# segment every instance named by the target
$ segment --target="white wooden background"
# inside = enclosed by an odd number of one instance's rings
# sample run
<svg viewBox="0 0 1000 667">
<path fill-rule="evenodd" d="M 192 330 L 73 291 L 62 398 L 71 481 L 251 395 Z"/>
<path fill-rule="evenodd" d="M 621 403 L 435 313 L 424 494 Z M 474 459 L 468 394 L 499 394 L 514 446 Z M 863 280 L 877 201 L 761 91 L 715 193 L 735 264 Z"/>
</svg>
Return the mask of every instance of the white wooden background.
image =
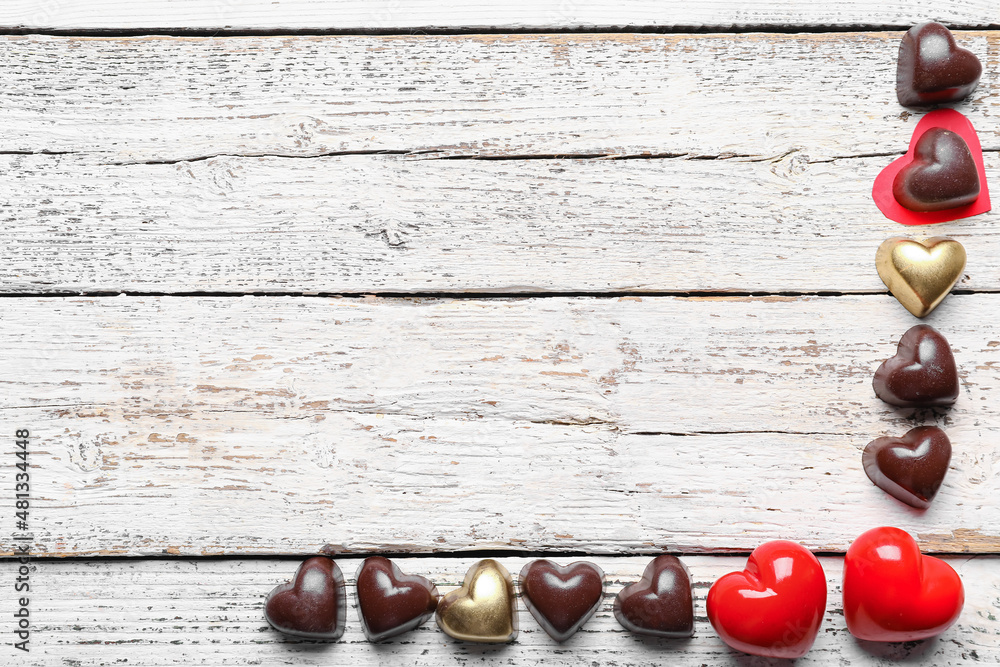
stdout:
<svg viewBox="0 0 1000 667">
<path fill-rule="evenodd" d="M 6 0 L 0 8 L 0 334 L 0 412 L 9 453 L 15 428 L 32 429 L 32 652 L 26 656 L 0 644 L 0 664 L 62 665 L 299 664 L 771 664 L 726 650 L 704 618 L 709 585 L 764 540 L 792 538 L 823 554 L 830 585 L 829 613 L 816 646 L 801 664 L 1000 663 L 1000 451 L 1000 331 L 1000 239 L 997 212 L 928 228 L 904 228 L 883 218 L 869 198 L 873 178 L 905 148 L 921 113 L 899 107 L 892 87 L 900 31 L 929 17 L 966 29 L 955 34 L 984 61 L 984 81 L 961 109 L 979 130 L 991 185 L 1000 197 L 999 11 L 993 2 L 617 2 L 446 3 L 405 0 L 347 2 Z M 552 644 L 522 608 L 520 639 L 501 649 L 452 642 L 432 625 L 378 647 L 365 642 L 352 613 L 345 638 L 331 647 L 285 640 L 263 622 L 262 598 L 309 553 L 336 555 L 350 581 L 361 557 L 386 552 L 449 591 L 484 553 L 516 571 L 532 556 L 596 560 L 612 580 L 601 612 L 565 647 Z M 956 292 L 928 320 L 952 341 L 964 389 L 954 409 L 934 412 L 893 409 L 873 397 L 870 376 L 914 319 L 886 293 L 874 270 L 874 250 L 889 235 L 950 235 L 966 244 L 970 262 Z M 958 625 L 932 641 L 885 646 L 852 640 L 839 610 L 840 556 L 855 536 L 878 524 L 903 527 L 929 552 L 947 555 L 965 579 L 969 601 Z M 917 513 L 870 485 L 859 462 L 865 443 L 925 422 L 942 425 L 956 446 L 952 468 L 932 509 Z M 663 551 L 682 554 L 696 581 L 696 638 L 670 643 L 629 636 L 609 613 L 613 595 Z M 12 641 L 15 561 L 0 561 L 0 633 Z M 14 553 L 12 506 L 0 537 L 2 554 Z M 13 506 L 13 456 L 0 475 Z"/>
</svg>

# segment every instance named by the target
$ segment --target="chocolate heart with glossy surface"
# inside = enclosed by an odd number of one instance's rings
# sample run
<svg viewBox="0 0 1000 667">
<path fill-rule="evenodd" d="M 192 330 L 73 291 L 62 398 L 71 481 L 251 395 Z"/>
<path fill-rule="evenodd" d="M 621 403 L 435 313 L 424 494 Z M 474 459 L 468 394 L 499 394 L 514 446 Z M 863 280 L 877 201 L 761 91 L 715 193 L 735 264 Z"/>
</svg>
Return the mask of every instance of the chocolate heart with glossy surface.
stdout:
<svg viewBox="0 0 1000 667">
<path fill-rule="evenodd" d="M 579 561 L 563 567 L 551 561 L 542 559 L 533 561 L 525 565 L 520 572 L 520 592 L 525 605 L 544 630 L 556 641 L 563 642 L 575 633 L 597 610 L 602 600 L 605 581 L 602 569 L 591 563 Z"/>
<path fill-rule="evenodd" d="M 920 324 L 909 329 L 899 341 L 896 355 L 882 363 L 876 371 L 873 380 L 873 386 L 876 396 L 887 403 L 901 407 L 927 407 L 952 405 L 958 397 L 960 389 L 955 361 L 947 341 L 940 333 L 928 325 Z"/>
<path fill-rule="evenodd" d="M 635 633 L 672 638 L 691 637 L 695 628 L 690 573 L 679 559 L 670 555 L 660 555 L 647 565 L 640 580 L 622 589 L 617 595 L 614 605 L 614 615 L 622 626 Z"/>
<path fill-rule="evenodd" d="M 760 546 L 752 552 L 743 571 L 728 573 L 714 583 L 707 596 L 707 614 L 712 625 L 724 642 L 734 649 L 758 656 L 795 659 L 802 656 L 810 649 L 818 633 L 825 612 L 827 589 L 825 574 L 817 558 L 803 546 L 790 541 L 771 541 Z"/>
<path fill-rule="evenodd" d="M 346 592 L 343 575 L 334 561 L 325 557 L 313 557 L 300 564 L 291 582 L 277 586 L 267 597 L 265 605 L 265 617 L 269 624 L 283 633 L 312 639 L 335 640 L 342 636 L 345 626 Z"/>
<path fill-rule="evenodd" d="M 876 266 L 879 276 L 890 291 L 909 312 L 918 317 L 925 317 L 938 306 L 961 276 L 966 263 L 966 251 L 958 241 L 943 237 L 935 237 L 922 242 L 895 236 L 883 242 L 876 253 Z"/>
<path fill-rule="evenodd" d="M 941 429 L 931 426 L 923 426 L 912 429 L 901 438 L 881 437 L 869 443 L 864 450 L 862 458 L 864 470 L 874 484 L 902 502 L 921 509 L 927 508 L 941 486 L 950 461 L 952 450 L 949 438 Z"/>
<path fill-rule="evenodd" d="M 989 185 L 980 141 L 975 129 L 966 117 L 952 109 L 938 109 L 923 116 L 914 129 L 906 153 L 881 170 L 873 183 L 872 198 L 878 208 L 888 219 L 907 225 L 921 225 L 945 222 L 975 216 L 990 210 Z M 906 169 L 912 166 L 917 156 L 917 145 L 922 137 L 934 128 L 950 131 L 957 135 L 965 142 L 975 163 L 980 187 L 980 194 L 974 201 L 964 206 L 931 211 L 918 211 L 907 208 L 897 199 L 894 189 L 897 177 Z"/>
<path fill-rule="evenodd" d="M 964 588 L 960 577 L 952 567 L 938 558 L 922 555 L 916 542 L 909 534 L 895 527 L 882 527 L 867 531 L 853 542 L 845 555 L 843 587 L 843 609 L 848 630 L 858 639 L 888 642 L 916 641 L 937 635 L 952 625 L 958 618 L 964 604 Z"/>
<path fill-rule="evenodd" d="M 416 628 L 433 615 L 438 603 L 438 593 L 434 584 L 424 577 L 416 575 L 406 575 L 391 561 L 383 556 L 365 558 L 356 576 L 356 590 L 358 602 L 358 611 L 364 632 L 369 641 L 376 642 Z"/>
<path fill-rule="evenodd" d="M 509 642 L 517 638 L 516 600 L 510 573 L 497 561 L 487 558 L 476 563 L 468 570 L 462 587 L 443 596 L 438 603 L 436 620 L 440 629 L 453 638 L 466 641 L 493 643 Z"/>
<path fill-rule="evenodd" d="M 896 87 L 898 102 L 905 106 L 919 106 L 960 100 L 968 96 L 975 88 L 981 75 L 982 67 L 980 61 L 972 52 L 957 46 L 951 32 L 943 25 L 934 21 L 914 26 L 905 34 L 900 44 L 897 65 Z"/>
<path fill-rule="evenodd" d="M 910 210 L 920 212 L 937 211 L 965 206 L 976 201 L 980 193 L 980 183 L 977 165 L 965 140 L 956 133 L 939 127 L 927 130 L 917 141 L 912 162 L 898 172 L 893 182 L 893 196 L 900 205 Z"/>
</svg>

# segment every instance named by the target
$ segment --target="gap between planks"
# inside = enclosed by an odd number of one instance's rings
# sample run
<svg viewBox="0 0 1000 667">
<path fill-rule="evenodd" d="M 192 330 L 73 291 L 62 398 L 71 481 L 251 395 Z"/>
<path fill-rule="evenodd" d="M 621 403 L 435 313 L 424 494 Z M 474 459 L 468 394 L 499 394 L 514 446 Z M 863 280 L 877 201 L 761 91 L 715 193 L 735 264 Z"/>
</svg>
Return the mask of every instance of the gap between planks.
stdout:
<svg viewBox="0 0 1000 667">
<path fill-rule="evenodd" d="M 139 6 L 122 0 L 65 0 L 42 2 L 31 0 L 6 0 L 0 11 L 0 26 L 8 29 L 156 31 L 163 30 L 187 31 L 192 30 L 333 31 L 530 30 L 534 31 L 615 29 L 640 30 L 762 30 L 770 28 L 785 30 L 841 29 L 880 25 L 904 29 L 922 20 L 935 19 L 953 26 L 989 28 L 998 25 L 995 7 L 987 0 L 940 0 L 931 11 L 915 2 L 898 1 L 873 4 L 858 0 L 835 1 L 797 0 L 782 2 L 721 0 L 667 1 L 639 0 L 536 0 L 507 0 L 486 5 L 479 3 L 441 3 L 430 0 L 332 0 L 247 0 L 207 3 L 197 0 L 148 0 Z"/>
</svg>

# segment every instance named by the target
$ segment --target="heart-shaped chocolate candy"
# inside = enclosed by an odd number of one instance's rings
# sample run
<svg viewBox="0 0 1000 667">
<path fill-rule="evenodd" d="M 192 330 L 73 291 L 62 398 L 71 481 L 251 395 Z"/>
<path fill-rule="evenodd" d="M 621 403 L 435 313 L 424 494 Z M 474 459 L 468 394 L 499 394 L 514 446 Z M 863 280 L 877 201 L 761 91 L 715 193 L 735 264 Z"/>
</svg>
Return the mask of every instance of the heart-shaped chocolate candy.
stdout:
<svg viewBox="0 0 1000 667">
<path fill-rule="evenodd" d="M 313 557 L 300 564 L 292 581 L 275 587 L 267 597 L 265 605 L 265 617 L 269 624 L 283 633 L 312 639 L 335 640 L 342 636 L 345 626 L 345 615 L 346 593 L 343 575 L 334 561 L 325 557 Z"/>
<path fill-rule="evenodd" d="M 931 426 L 922 426 L 910 430 L 902 438 L 882 437 L 869 443 L 864 450 L 862 458 L 864 470 L 874 484 L 899 500 L 917 508 L 926 509 L 939 489 L 949 466 L 952 449 L 948 437 L 941 429 Z"/>
<path fill-rule="evenodd" d="M 876 254 L 876 267 L 880 277 L 889 290 L 906 309 L 917 317 L 925 317 L 938 306 L 961 276 L 966 262 L 965 248 L 957 241 L 943 237 L 937 237 L 921 242 L 900 237 L 894 237 L 882 242 Z"/>
<path fill-rule="evenodd" d="M 876 396 L 887 403 L 901 407 L 927 407 L 952 405 L 958 397 L 960 390 L 956 365 L 948 341 L 930 325 L 919 324 L 909 329 L 899 341 L 896 355 L 883 362 L 876 371 L 873 380 L 873 386 Z"/>
<path fill-rule="evenodd" d="M 941 23 L 929 22 L 914 26 L 904 36 L 899 47 L 896 90 L 899 103 L 905 106 L 918 106 L 962 100 L 975 89 L 982 71 L 981 63 L 973 53 L 957 46 L 951 32 Z"/>
<path fill-rule="evenodd" d="M 358 602 L 358 611 L 364 632 L 369 641 L 376 642 L 416 628 L 433 615 L 438 601 L 438 593 L 434 584 L 424 577 L 416 575 L 406 575 L 391 561 L 384 557 L 376 556 L 365 559 L 356 575 L 356 590 Z"/>
<path fill-rule="evenodd" d="M 660 555 L 647 565 L 640 580 L 622 589 L 615 599 L 614 614 L 621 625 L 632 632 L 670 638 L 692 637 L 694 628 L 693 602 L 690 576 L 685 566 L 678 558 L 668 555 Z"/>
<path fill-rule="evenodd" d="M 436 618 L 438 626 L 447 634 L 456 639 L 475 642 L 500 643 L 512 641 L 517 635 L 516 599 L 510 573 L 498 561 L 486 559 L 476 563 L 468 570 L 462 587 L 446 594 L 439 601 Z"/>
<path fill-rule="evenodd" d="M 893 196 L 900 205 L 910 210 L 920 212 L 938 211 L 972 204 L 979 196 L 981 190 L 977 165 L 965 140 L 956 133 L 939 127 L 928 129 L 917 141 L 912 162 L 898 172 L 893 182 Z"/>
<path fill-rule="evenodd" d="M 525 565 L 520 574 L 520 592 L 525 605 L 544 630 L 556 641 L 563 642 L 575 633 L 597 610 L 602 600 L 605 580 L 603 571 L 596 565 L 581 560 L 564 567 L 545 559 L 533 561 Z"/>
</svg>

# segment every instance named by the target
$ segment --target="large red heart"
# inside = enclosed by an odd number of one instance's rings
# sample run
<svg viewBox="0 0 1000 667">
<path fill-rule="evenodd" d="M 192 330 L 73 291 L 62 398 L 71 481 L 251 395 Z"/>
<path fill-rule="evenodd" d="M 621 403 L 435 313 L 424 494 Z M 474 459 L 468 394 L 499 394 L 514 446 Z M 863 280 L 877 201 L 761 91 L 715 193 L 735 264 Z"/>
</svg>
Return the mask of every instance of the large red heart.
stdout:
<svg viewBox="0 0 1000 667">
<path fill-rule="evenodd" d="M 525 565 L 520 574 L 520 588 L 522 601 L 544 630 L 556 641 L 563 642 L 575 633 L 596 611 L 602 601 L 604 586 L 604 575 L 602 570 L 594 564 L 579 561 L 563 567 L 549 560 L 540 559 L 532 561 Z"/>
<path fill-rule="evenodd" d="M 438 601 L 438 593 L 435 585 L 423 576 L 405 574 L 388 558 L 377 556 L 365 558 L 356 575 L 356 589 L 359 615 L 364 633 L 369 641 L 376 642 L 413 629 L 422 624 L 434 614 Z"/>
<path fill-rule="evenodd" d="M 889 219 L 907 225 L 918 225 L 945 222 L 981 214 L 991 209 L 985 168 L 980 141 L 971 123 L 960 113 L 951 109 L 941 109 L 926 114 L 917 125 L 913 133 L 907 153 L 893 162 L 880 172 L 873 185 L 872 197 L 879 210 Z M 940 128 L 954 133 L 963 139 L 971 154 L 978 176 L 980 189 L 978 197 L 971 203 L 959 207 L 933 211 L 916 211 L 906 208 L 895 198 L 893 187 L 898 173 L 911 167 L 917 158 L 917 145 L 924 134 L 934 128 Z"/>
<path fill-rule="evenodd" d="M 797 543 L 785 541 L 773 541 L 761 545 L 750 554 L 745 571 L 729 573 L 717 580 L 708 593 L 707 610 L 710 622 L 722 639 L 731 647 L 749 654 L 781 658 L 799 658 L 808 651 L 816 638 L 826 607 L 827 585 L 824 572 L 817 558 L 809 551 Z"/>
<path fill-rule="evenodd" d="M 964 591 L 960 577 L 951 566 L 939 559 L 921 554 L 915 540 L 904 531 L 893 527 L 882 527 L 867 531 L 855 540 L 846 553 L 844 570 L 843 599 L 845 617 L 848 629 L 854 636 L 864 640 L 894 642 L 920 640 L 940 634 L 958 619 L 964 603 Z"/>
<path fill-rule="evenodd" d="M 298 568 L 292 581 L 278 586 L 268 595 L 265 605 L 265 619 L 276 629 L 284 633 L 314 639 L 335 640 L 342 636 L 345 626 L 345 611 L 346 597 L 344 579 L 340 569 L 333 560 L 325 557 L 313 557 L 303 562 Z"/>
</svg>

